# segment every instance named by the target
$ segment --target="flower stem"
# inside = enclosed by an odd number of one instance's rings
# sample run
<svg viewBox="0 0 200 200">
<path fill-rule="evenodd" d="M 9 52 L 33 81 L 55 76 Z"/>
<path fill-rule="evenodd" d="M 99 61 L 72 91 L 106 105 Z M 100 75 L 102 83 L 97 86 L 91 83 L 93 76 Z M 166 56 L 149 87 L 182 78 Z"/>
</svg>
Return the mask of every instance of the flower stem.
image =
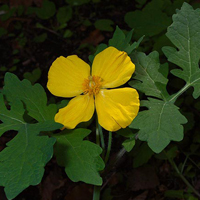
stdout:
<svg viewBox="0 0 200 200">
<path fill-rule="evenodd" d="M 94 186 L 93 196 L 93 200 L 99 200 L 100 198 L 100 193 L 101 187 L 99 186 Z"/>
<path fill-rule="evenodd" d="M 103 133 L 102 128 L 98 123 L 98 127 L 101 141 L 101 146 L 103 150 L 105 149 L 105 145 Z"/>
<path fill-rule="evenodd" d="M 106 154 L 105 159 L 104 158 L 105 164 L 106 164 L 109 158 L 111 149 L 112 141 L 112 132 L 109 131 L 108 145 Z"/>
<path fill-rule="evenodd" d="M 100 136 L 98 124 L 98 120 L 96 118 L 96 144 L 100 146 Z"/>
<path fill-rule="evenodd" d="M 104 156 L 105 145 L 104 138 L 102 130 L 102 128 L 99 124 L 98 122 L 98 118 L 96 116 L 96 144 L 102 147 L 103 151 L 102 156 Z M 93 195 L 93 200 L 99 200 L 100 198 L 100 194 L 101 186 L 94 186 Z M 101 143 L 100 141 L 101 139 Z"/>
</svg>

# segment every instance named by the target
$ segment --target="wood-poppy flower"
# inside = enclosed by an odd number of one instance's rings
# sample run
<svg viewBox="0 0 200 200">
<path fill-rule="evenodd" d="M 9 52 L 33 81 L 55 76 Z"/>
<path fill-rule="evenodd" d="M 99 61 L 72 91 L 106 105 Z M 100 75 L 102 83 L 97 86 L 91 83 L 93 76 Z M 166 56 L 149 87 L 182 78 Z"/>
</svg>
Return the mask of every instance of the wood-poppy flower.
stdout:
<svg viewBox="0 0 200 200">
<path fill-rule="evenodd" d="M 90 66 L 77 56 L 73 55 L 66 57 L 61 56 L 55 60 L 49 70 L 47 87 L 52 94 L 56 96 L 70 98 L 75 97 L 71 99 L 66 107 L 60 109 L 58 113 L 55 116 L 55 121 L 62 124 L 69 129 L 73 129 L 81 122 L 89 121 L 92 117 L 96 108 L 99 124 L 105 129 L 109 131 L 116 131 L 129 125 L 133 120 L 137 116 L 140 104 L 139 99 L 139 95 L 135 89 L 127 87 L 123 88 L 111 89 L 112 88 L 118 87 L 126 83 L 131 77 L 135 70 L 135 66 L 126 52 L 120 51 L 113 47 L 109 47 L 104 50 L 95 56 L 91 70 Z"/>
</svg>

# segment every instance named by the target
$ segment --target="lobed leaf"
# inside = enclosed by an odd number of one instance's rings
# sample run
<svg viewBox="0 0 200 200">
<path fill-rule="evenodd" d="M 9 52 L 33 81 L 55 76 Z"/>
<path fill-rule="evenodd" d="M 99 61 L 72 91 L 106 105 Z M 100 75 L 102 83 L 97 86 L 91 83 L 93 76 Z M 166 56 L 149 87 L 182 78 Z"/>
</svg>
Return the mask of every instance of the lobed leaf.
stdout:
<svg viewBox="0 0 200 200">
<path fill-rule="evenodd" d="M 13 199 L 21 192 L 29 186 L 32 185 L 36 185 L 40 183 L 44 173 L 44 168 L 47 162 L 52 158 L 53 152 L 53 146 L 55 142 L 55 138 L 50 138 L 47 136 L 38 136 L 39 132 L 42 131 L 39 127 L 40 126 L 43 130 L 48 131 L 57 129 L 61 126 L 54 123 L 54 127 L 52 127 L 53 122 L 44 122 L 42 126 L 41 125 L 42 124 L 36 125 L 25 124 L 19 131 L 16 137 L 7 144 L 7 148 L 0 153 L 0 185 L 5 187 L 5 192 L 8 199 Z M 50 129 L 48 127 L 50 123 Z M 43 127 L 47 126 L 47 129 Z"/>
<path fill-rule="evenodd" d="M 83 139 L 90 134 L 91 131 L 87 129 L 75 129 L 73 130 L 65 130 L 60 133 L 53 136 L 57 139 L 55 146 L 55 153 L 57 160 L 58 164 L 65 167 L 65 171 L 68 176 L 71 180 L 75 182 L 79 181 L 83 181 L 90 184 L 97 185 L 102 185 L 102 179 L 97 171 L 103 170 L 104 166 L 104 162 L 100 156 L 102 149 L 97 145 L 89 141 Z"/>
<path fill-rule="evenodd" d="M 38 121 L 40 121 L 53 120 L 57 110 L 56 105 L 48 105 L 47 107 L 47 99 L 46 94 L 44 90 L 40 84 L 31 85 L 30 81 L 23 79 L 25 80 L 20 81 L 14 74 L 10 73 L 6 73 L 4 81 L 5 82 L 5 86 L 3 88 L 3 93 L 6 97 L 9 102 L 11 102 L 16 99 L 18 99 L 22 101 L 25 105 L 29 115 Z"/>
<path fill-rule="evenodd" d="M 157 52 L 153 52 L 148 55 L 148 56 L 143 53 L 139 52 L 138 52 L 131 54 L 131 58 L 133 62 L 136 66 L 136 69 L 134 78 L 135 80 L 129 82 L 129 85 L 144 93 L 148 96 L 151 96 L 159 98 L 164 100 L 168 97 L 168 93 L 166 91 L 166 87 L 168 80 L 165 76 L 159 72 L 160 66 L 159 58 L 159 54 Z"/>
<path fill-rule="evenodd" d="M 7 72 L 5 80 L 5 86 L 0 96 L 0 122 L 0 136 L 5 132 L 11 130 L 18 131 L 18 134 L 11 141 L 7 143 L 7 147 L 0 152 L 0 185 L 5 187 L 5 192 L 8 199 L 13 199 L 21 192 L 30 185 L 35 185 L 39 184 L 44 173 L 44 167 L 53 155 L 53 146 L 55 142 L 55 138 L 50 138 L 47 136 L 39 136 L 41 131 L 50 131 L 58 129 L 62 127 L 62 125 L 54 122 L 48 114 L 52 116 L 52 110 L 46 110 L 51 107 L 46 105 L 46 96 L 43 89 L 39 84 L 32 86 L 28 80 L 21 81 L 14 75 Z M 24 103 L 30 116 L 36 117 L 39 122 L 34 124 L 28 124 L 24 119 L 24 112 L 25 114 Z M 3 94 L 5 94 L 10 103 L 10 110 L 7 109 L 4 102 Z M 44 109 L 39 110 L 44 105 Z"/>
<path fill-rule="evenodd" d="M 127 54 L 129 54 L 138 47 L 142 40 L 143 40 L 144 36 L 141 37 L 138 41 L 133 43 L 134 44 L 130 44 L 132 37 L 133 33 L 133 29 L 129 32 L 128 33 L 126 36 L 123 31 L 117 26 L 112 38 L 112 39 L 109 40 L 109 46 L 112 46 L 118 49 L 119 50 L 127 52 Z"/>
<path fill-rule="evenodd" d="M 199 47 L 200 45 L 200 9 L 194 10 L 188 3 L 184 3 L 181 10 L 177 10 L 177 14 L 173 15 L 173 21 L 172 25 L 168 27 L 167 33 L 166 35 L 177 48 L 171 47 L 163 47 L 163 51 L 169 61 L 175 64 L 182 69 L 172 69 L 171 73 L 187 82 L 186 83 L 185 90 L 191 86 L 195 87 L 194 88 L 193 97 L 196 98 L 200 96 L 200 71 L 199 67 L 200 51 Z"/>
<path fill-rule="evenodd" d="M 143 35 L 138 41 L 136 41 L 131 44 L 132 34 L 133 36 L 133 30 L 132 30 L 125 35 L 123 31 L 117 26 L 116 25 L 116 29 L 114 33 L 112 38 L 109 41 L 109 45 L 103 44 L 98 45 L 96 52 L 95 51 L 94 55 L 90 55 L 89 58 L 90 62 L 92 63 L 95 56 L 109 46 L 112 46 L 116 48 L 121 51 L 125 51 L 128 55 L 131 54 L 132 51 L 138 48 L 138 47 L 142 41 L 144 37 Z"/>
<path fill-rule="evenodd" d="M 25 109 L 24 111 L 23 105 L 21 101 L 17 100 L 14 102 L 13 103 L 11 107 L 11 110 L 7 110 L 6 105 L 5 107 L 4 101 L 3 94 L 0 93 L 0 119 L 3 123 L 0 124 L 0 136 L 5 132 L 9 130 L 16 130 L 16 131 L 20 129 L 20 127 L 27 123 L 24 122 L 23 116 Z"/>
<path fill-rule="evenodd" d="M 165 102 L 157 99 L 149 98 L 147 99 L 150 101 L 142 101 L 141 107 L 142 106 L 146 106 L 149 110 L 141 111 L 139 114 L 129 127 L 136 129 L 140 129 L 138 133 L 138 136 L 140 140 L 144 141 L 148 141 L 149 146 L 154 152 L 158 153 L 162 151 L 169 143 L 171 140 L 176 141 L 181 141 L 183 138 L 183 128 L 182 124 L 186 123 L 187 119 L 178 111 L 178 107 L 176 107 L 173 103 L 169 102 Z"/>
</svg>

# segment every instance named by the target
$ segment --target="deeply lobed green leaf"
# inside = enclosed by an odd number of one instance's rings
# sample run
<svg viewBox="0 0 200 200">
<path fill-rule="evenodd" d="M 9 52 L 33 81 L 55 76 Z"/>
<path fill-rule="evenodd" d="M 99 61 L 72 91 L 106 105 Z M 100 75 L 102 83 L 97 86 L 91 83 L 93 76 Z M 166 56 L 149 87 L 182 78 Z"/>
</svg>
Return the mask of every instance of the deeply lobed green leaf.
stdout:
<svg viewBox="0 0 200 200">
<path fill-rule="evenodd" d="M 177 48 L 171 47 L 163 47 L 163 51 L 169 61 L 175 64 L 182 69 L 175 69 L 171 71 L 174 75 L 182 79 L 186 82 L 185 90 L 191 86 L 195 87 L 194 88 L 193 96 L 196 98 L 200 96 L 200 71 L 199 67 L 200 51 L 200 47 L 199 49 L 200 43 L 200 9 L 194 10 L 188 3 L 184 3 L 181 10 L 177 10 L 177 14 L 173 15 L 173 21 L 172 25 L 168 29 L 166 35 Z"/>
<path fill-rule="evenodd" d="M 7 143 L 7 147 L 0 152 L 0 185 L 5 187 L 5 192 L 8 199 L 13 199 L 21 192 L 30 185 L 34 185 L 39 184 L 44 173 L 44 167 L 53 155 L 53 146 L 55 142 L 55 138 L 50 138 L 47 136 L 39 136 L 40 132 L 56 130 L 62 127 L 62 125 L 54 122 L 52 118 L 54 111 L 51 107 L 46 105 L 46 101 L 47 101 L 45 93 L 43 89 L 39 84 L 32 86 L 28 80 L 20 81 L 14 74 L 7 73 L 5 77 L 5 86 L 0 96 L 0 122 L 0 136 L 7 131 L 12 130 L 18 131 L 18 134 L 11 141 Z M 34 124 L 29 124 L 24 120 L 24 116 L 26 109 L 29 115 L 36 118 L 35 119 L 39 122 Z M 3 93 L 10 104 L 10 110 L 7 109 L 4 102 Z"/>
<path fill-rule="evenodd" d="M 147 56 L 144 53 L 138 52 L 131 54 L 131 58 L 133 62 L 136 66 L 136 69 L 134 77 L 135 80 L 129 82 L 130 85 L 135 88 L 144 93 L 148 96 L 151 96 L 156 97 L 161 99 L 165 99 L 168 95 L 165 90 L 159 86 L 163 85 L 166 89 L 166 86 L 168 81 L 159 71 L 160 68 L 159 55 L 157 52 L 153 52 Z"/>
<path fill-rule="evenodd" d="M 60 124 L 56 124 L 55 122 L 51 121 L 47 121 L 42 123 L 34 124 L 22 124 L 17 135 L 14 139 L 7 143 L 7 147 L 0 153 L 0 185 L 5 187 L 5 192 L 8 199 L 14 199 L 18 194 L 31 185 L 36 185 L 40 183 L 44 173 L 44 168 L 47 162 L 52 158 L 53 152 L 53 146 L 55 142 L 55 138 L 50 138 L 47 136 L 39 136 L 40 131 L 51 131 L 60 128 Z"/>
<path fill-rule="evenodd" d="M 19 100 L 14 101 L 11 107 L 11 110 L 7 110 L 6 105 L 5 107 L 4 101 L 3 94 L 0 93 L 0 119 L 3 123 L 0 124 L 0 136 L 5 132 L 9 130 L 16 130 L 16 131 L 20 129 L 21 127 L 22 126 L 26 124 L 24 121 L 23 116 L 25 110 L 24 110 L 22 102 Z"/>
<path fill-rule="evenodd" d="M 16 99 L 20 99 L 25 105 L 29 115 L 38 121 L 54 120 L 53 119 L 57 110 L 56 105 L 47 105 L 47 99 L 46 94 L 44 90 L 40 84 L 31 85 L 29 81 L 25 79 L 21 81 L 13 74 L 11 73 L 6 73 L 4 81 L 5 82 L 5 86 L 3 88 L 3 94 L 5 94 L 8 101 L 11 102 Z"/>
</svg>

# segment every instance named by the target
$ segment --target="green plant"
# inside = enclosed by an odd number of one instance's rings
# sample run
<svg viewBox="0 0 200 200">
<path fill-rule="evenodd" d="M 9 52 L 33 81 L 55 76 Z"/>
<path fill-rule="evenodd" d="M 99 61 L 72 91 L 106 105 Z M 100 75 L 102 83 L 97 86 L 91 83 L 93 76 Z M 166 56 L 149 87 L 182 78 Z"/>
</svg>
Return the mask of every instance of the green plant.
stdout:
<svg viewBox="0 0 200 200">
<path fill-rule="evenodd" d="M 124 51 L 131 57 L 132 61 L 136 66 L 136 71 L 128 85 L 140 91 L 141 97 L 141 110 L 136 118 L 126 129 L 121 129 L 115 133 L 108 132 L 108 145 L 105 145 L 105 137 L 106 131 L 97 123 L 80 124 L 79 127 L 72 130 L 62 130 L 62 125 L 54 122 L 54 117 L 57 111 L 57 104 L 48 104 L 46 95 L 44 90 L 40 84 L 33 85 L 27 80 L 20 81 L 14 74 L 6 73 L 4 80 L 5 84 L 2 90 L 0 90 L 0 119 L 2 122 L 0 125 L 0 136 L 9 131 L 17 131 L 17 134 L 0 153 L 0 185 L 5 187 L 5 192 L 8 199 L 13 199 L 21 192 L 30 185 L 38 185 L 43 177 L 45 164 L 52 158 L 54 149 L 54 154 L 57 160 L 58 165 L 64 167 L 67 175 L 73 182 L 82 181 L 95 186 L 93 200 L 99 199 L 100 191 L 100 187 L 103 181 L 101 175 L 108 169 L 112 168 L 116 160 L 120 158 L 126 151 L 129 152 L 134 148 L 136 139 L 148 142 L 143 144 L 138 148 L 142 148 L 137 155 L 133 155 L 135 160 L 134 167 L 140 166 L 147 162 L 153 155 L 153 152 L 158 153 L 164 152 L 164 159 L 168 160 L 184 182 L 196 196 L 200 197 L 200 195 L 183 175 L 183 170 L 181 171 L 174 161 L 176 149 L 173 148 L 167 151 L 163 151 L 171 141 L 183 141 L 184 133 L 183 125 L 188 121 L 181 111 L 178 102 L 179 97 L 193 86 L 194 90 L 191 99 L 200 97 L 200 74 L 199 63 L 200 23 L 199 9 L 195 10 L 188 4 L 184 3 L 180 10 L 173 16 L 173 22 L 170 26 L 171 20 L 167 18 L 166 26 L 169 25 L 166 35 L 174 46 L 172 47 L 167 46 L 162 48 L 164 55 L 168 58 L 168 63 L 160 64 L 158 51 L 147 54 L 137 51 L 143 37 L 132 43 L 132 38 L 133 30 L 125 34 L 121 29 L 117 27 L 114 33 L 113 38 L 109 40 L 108 45 L 104 44 L 100 44 L 94 54 L 89 57 L 91 63 L 97 54 L 109 46 L 113 46 L 119 50 Z M 118 156 L 114 162 L 108 162 L 111 149 L 112 137 L 120 136 L 124 138 L 122 143 L 123 147 L 119 152 Z M 167 88 L 170 81 L 168 66 L 172 67 L 169 63 L 173 63 L 173 69 L 169 71 L 175 76 L 177 80 L 182 79 L 185 83 L 184 87 L 178 88 L 177 92 L 169 94 Z M 183 191 L 170 191 L 165 193 L 165 197 L 177 197 L 191 199 L 195 199 L 196 197 L 185 195 Z M 163 31 L 164 28 L 149 33 L 150 37 Z M 90 140 L 96 129 L 96 144 Z M 38 79 L 37 72 L 35 77 L 29 80 L 33 83 Z M 199 144 L 192 146 L 193 152 L 197 151 Z M 160 11 L 154 11 L 159 16 L 167 16 L 160 13 Z M 146 7 L 142 12 L 149 12 L 150 8 Z M 26 78 L 31 77 L 31 74 L 24 74 Z M 130 21 L 132 14 L 127 16 Z M 136 28 L 136 32 L 140 37 L 142 33 L 138 33 Z M 65 23 L 61 20 L 58 16 L 60 23 Z M 60 132 L 55 134 L 54 129 Z M 37 17 L 41 17 L 40 11 Z M 143 155 L 144 151 L 149 153 Z M 105 163 L 107 167 L 104 172 Z M 148 13 L 144 15 L 148 17 Z M 137 23 L 133 25 L 137 27 Z"/>
</svg>

